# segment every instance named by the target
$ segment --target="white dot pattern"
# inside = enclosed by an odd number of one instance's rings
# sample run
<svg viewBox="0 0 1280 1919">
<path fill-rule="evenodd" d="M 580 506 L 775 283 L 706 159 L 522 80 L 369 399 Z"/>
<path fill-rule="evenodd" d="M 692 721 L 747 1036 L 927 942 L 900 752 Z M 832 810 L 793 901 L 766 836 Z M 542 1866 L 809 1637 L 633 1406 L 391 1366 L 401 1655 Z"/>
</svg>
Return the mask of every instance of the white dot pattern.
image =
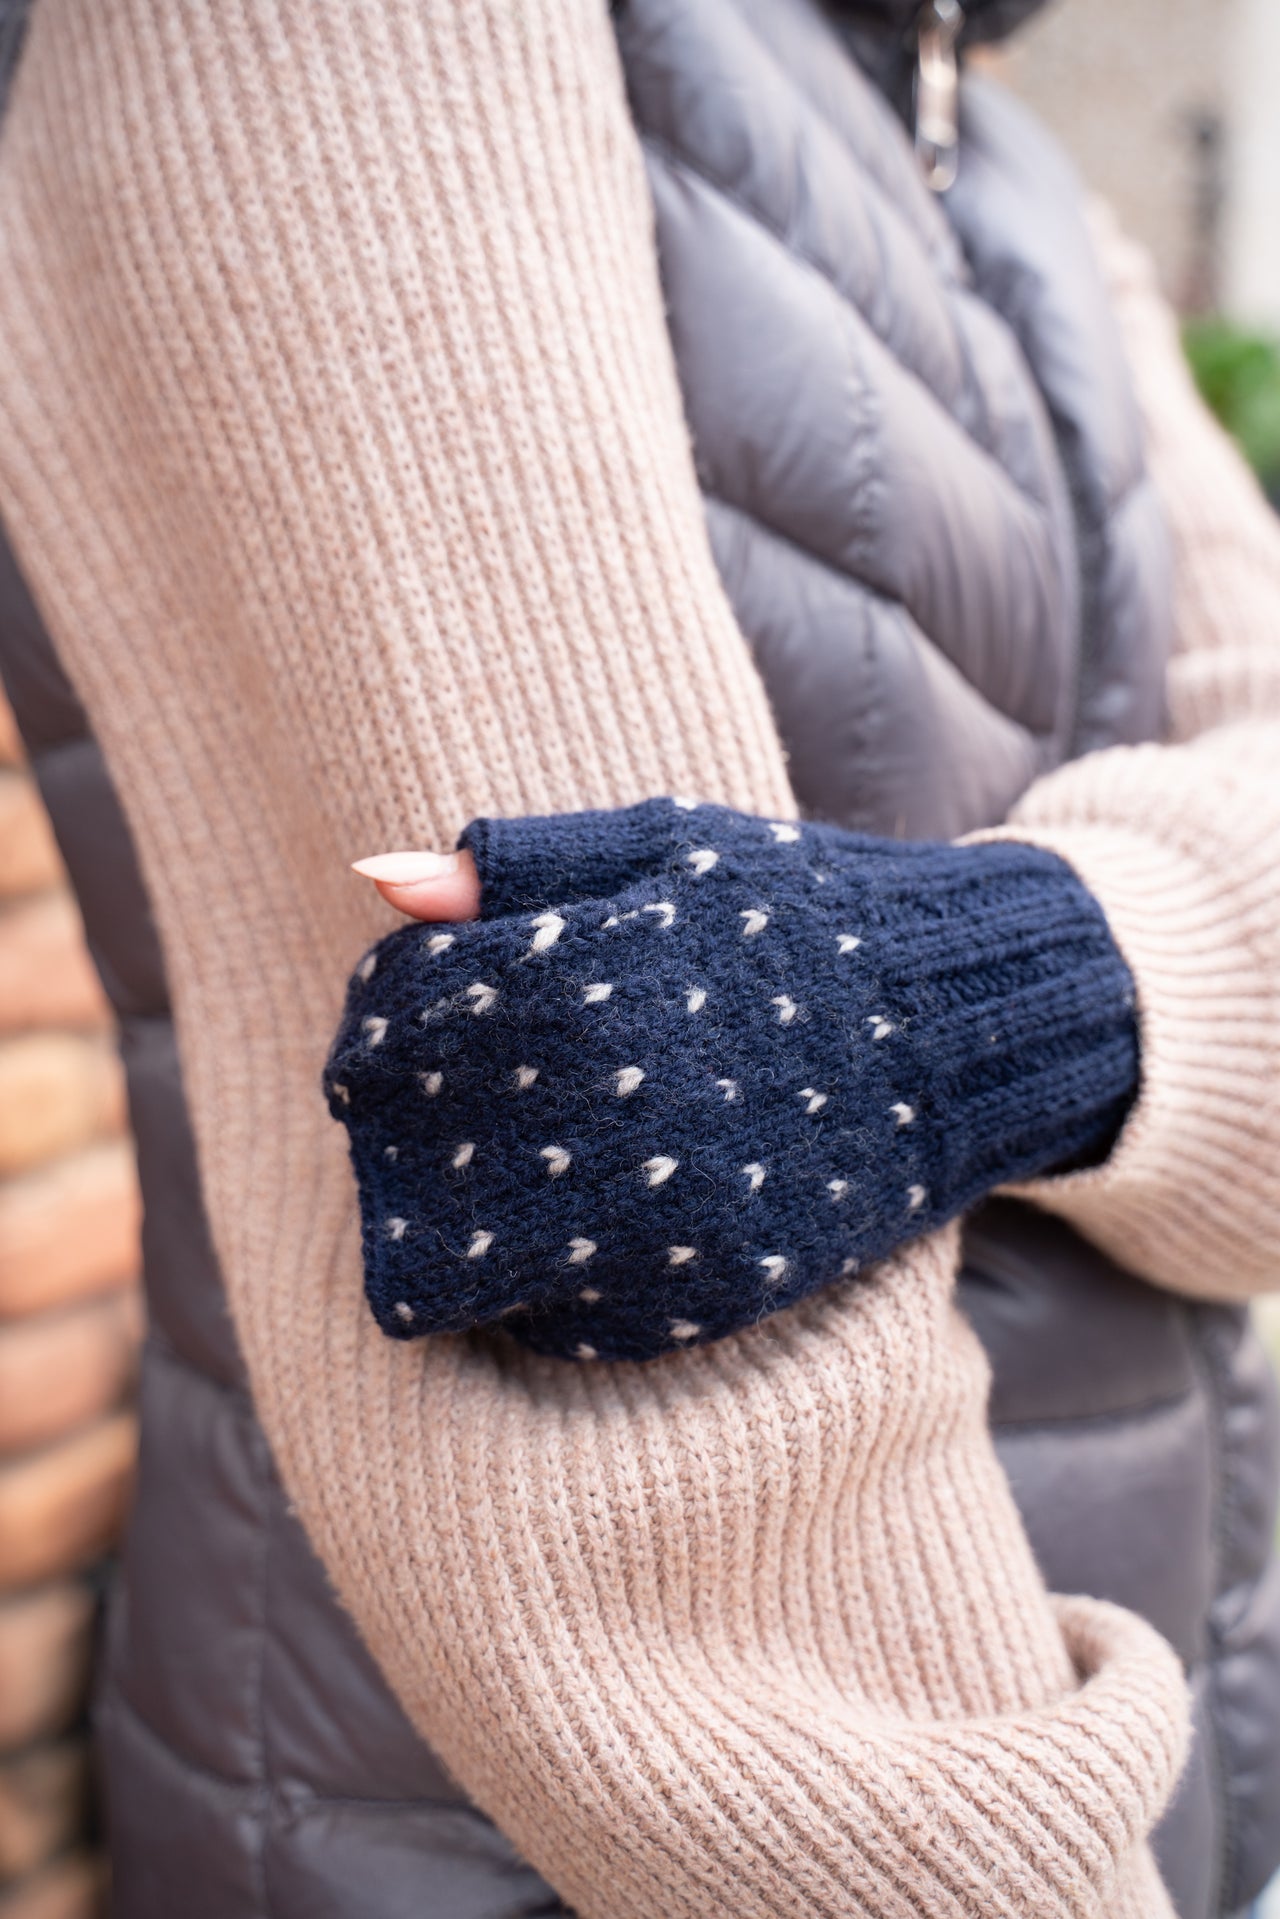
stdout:
<svg viewBox="0 0 1280 1919">
<path fill-rule="evenodd" d="M 859 1043 L 885 1041 L 899 1030 L 896 1010 L 864 1011 L 867 1001 L 839 1013 L 838 1044 L 848 1079 L 806 1084 L 803 1067 L 831 1066 L 832 1006 L 790 985 L 785 972 L 799 951 L 792 917 L 827 875 L 805 860 L 776 859 L 769 870 L 796 875 L 777 884 L 770 904 L 738 905 L 743 890 L 731 895 L 721 934 L 753 942 L 773 926 L 777 936 L 737 961 L 716 973 L 706 945 L 721 884 L 741 888 L 741 874 L 718 844 L 676 848 L 686 894 L 622 905 L 603 920 L 588 905 L 585 927 L 577 908 L 539 911 L 514 923 L 515 950 L 482 964 L 495 968 L 486 978 L 450 977 L 443 963 L 435 974 L 439 996 L 415 1019 L 422 1002 L 386 1001 L 392 987 L 376 952 L 362 960 L 356 976 L 387 1008 L 354 1021 L 363 1051 L 383 1048 L 383 1059 L 362 1069 L 385 1085 L 409 1046 L 429 1043 L 421 1028 L 437 1031 L 444 1062 L 413 1074 L 423 1094 L 459 1125 L 487 1118 L 485 1085 L 476 1070 L 475 1045 L 490 1047 L 489 1038 L 460 1047 L 455 1034 L 458 1017 L 494 1015 L 494 1034 L 539 1031 L 548 1049 L 541 1065 L 496 1057 L 488 1078 L 495 1123 L 510 1128 L 526 1116 L 573 1113 L 573 1147 L 530 1140 L 524 1150 L 557 1193 L 538 1201 L 559 1229 L 541 1241 L 506 1231 L 504 1178 L 532 1200 L 535 1189 L 492 1141 L 519 1135 L 478 1133 L 466 1139 L 437 1136 L 435 1166 L 462 1176 L 447 1189 L 471 1216 L 455 1238 L 407 1205 L 383 1217 L 381 1239 L 390 1246 L 410 1241 L 418 1259 L 451 1245 L 454 1259 L 490 1264 L 468 1284 L 491 1317 L 532 1310 L 535 1326 L 545 1322 L 546 1310 L 592 1309 L 592 1320 L 567 1333 L 561 1351 L 591 1358 L 616 1356 L 615 1316 L 637 1309 L 636 1281 L 626 1279 L 627 1262 L 648 1259 L 654 1292 L 651 1338 L 679 1346 L 724 1332 L 698 1309 L 702 1302 L 731 1295 L 733 1262 L 740 1262 L 739 1297 L 766 1312 L 797 1296 L 811 1259 L 763 1237 L 795 1218 L 804 1185 L 838 1209 L 855 1194 L 854 1179 L 816 1158 L 826 1146 L 861 1153 L 878 1109 L 880 1140 L 916 1125 L 917 1106 L 884 1086 L 884 1066 L 857 1065 Z M 638 1199 L 617 1188 L 619 1233 L 602 1230 L 614 1217 L 599 1179 L 600 1150 L 626 1144 L 628 1127 L 639 1149 L 629 1164 L 637 1170 Z M 853 1277 L 861 1260 L 848 1250 L 848 1236 L 863 1231 L 865 1180 L 858 1172 L 859 1203 L 830 1218 L 835 1241 L 825 1267 L 827 1276 Z M 576 979 L 567 954 L 607 931 L 620 971 L 614 979 Z M 576 1077 L 563 1045 L 573 1030 L 556 1007 L 606 1008 L 608 1016 L 583 1023 L 581 1044 L 594 1050 L 593 1069 Z M 402 1330 L 432 1331 L 433 1312 L 417 1296 L 410 1267 L 408 1298 L 388 1288 L 384 1312 Z M 759 1154 L 740 1163 L 734 1197 L 737 1243 L 728 1242 L 714 1194 L 724 1194 L 738 1155 L 716 1167 L 729 1139 Z M 551 1295 L 529 1261 L 544 1258 L 549 1272 L 596 1263 L 598 1283 Z M 676 1055 L 676 1070 L 667 1075 L 664 1043 L 675 1036 L 663 1020 L 682 1007 L 685 1016 L 709 1015 L 689 1031 L 689 1055 Z M 918 1149 L 905 1137 L 899 1187 L 910 1215 L 929 1204 L 926 1186 L 912 1179 Z M 638 1254 L 628 1207 L 647 1207 L 672 1239 Z M 411 950 L 440 961 L 456 945 L 455 965 L 464 964 L 468 947 L 464 933 L 433 934 Z M 802 829 L 779 821 L 753 824 L 780 850 L 804 843 Z M 696 954 L 709 971 L 710 984 L 681 978 L 664 952 Z M 826 954 L 850 958 L 864 946 L 858 933 L 825 931 Z M 532 989 L 545 996 L 551 1019 L 546 1027 L 522 1026 Z M 353 1077 L 329 1083 L 331 1103 L 351 1102 L 360 1055 L 353 1050 Z M 627 927 L 650 927 L 662 942 L 639 951 L 627 943 Z M 743 1021 L 754 1042 L 772 1030 L 771 1053 L 741 1055 Z M 394 1168 L 404 1155 L 400 1143 L 382 1140 L 377 1147 L 385 1166 Z M 874 1073 L 878 1099 L 869 1110 L 857 1077 Z M 698 903 L 688 944 L 678 932 L 686 916 L 684 898 Z M 420 1165 L 421 1137 L 403 1133 L 411 1166 Z M 644 1066 L 626 1052 L 639 1042 L 654 1047 Z M 634 1115 L 614 1114 L 609 1100 L 634 1101 Z M 788 1131 L 797 1113 L 823 1126 Z M 510 1102 L 537 1086 L 540 1094 L 523 1109 Z M 690 1086 L 689 1059 L 709 1078 Z M 663 1150 L 665 1115 L 677 1122 Z M 882 1058 L 893 1072 L 897 1049 L 887 1049 Z M 518 1281 L 525 1297 L 510 1300 L 510 1288 Z M 831 886 L 832 913 L 839 912 L 839 894 Z M 844 974 L 856 992 L 859 972 Z M 721 1106 L 738 1109 L 719 1121 Z M 742 1058 L 742 1078 L 729 1070 Z M 492 1297 L 504 1285 L 509 1298 Z M 520 983 L 537 978 L 536 990 Z"/>
<path fill-rule="evenodd" d="M 560 915 L 549 911 L 536 916 L 530 923 L 535 930 L 529 950 L 530 954 L 538 954 L 547 951 L 558 942 L 564 930 L 566 922 Z"/>
</svg>

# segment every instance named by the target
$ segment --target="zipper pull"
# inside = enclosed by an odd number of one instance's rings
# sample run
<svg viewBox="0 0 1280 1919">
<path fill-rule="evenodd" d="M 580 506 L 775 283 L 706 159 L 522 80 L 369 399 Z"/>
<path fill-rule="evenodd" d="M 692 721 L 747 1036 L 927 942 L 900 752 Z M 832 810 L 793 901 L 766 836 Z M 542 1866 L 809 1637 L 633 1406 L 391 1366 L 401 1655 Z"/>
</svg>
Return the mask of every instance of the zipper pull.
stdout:
<svg viewBox="0 0 1280 1919">
<path fill-rule="evenodd" d="M 928 0 L 918 17 L 915 86 L 915 145 L 929 188 L 943 194 L 955 181 L 958 165 L 958 73 L 956 42 L 965 18 L 961 0 Z"/>
</svg>

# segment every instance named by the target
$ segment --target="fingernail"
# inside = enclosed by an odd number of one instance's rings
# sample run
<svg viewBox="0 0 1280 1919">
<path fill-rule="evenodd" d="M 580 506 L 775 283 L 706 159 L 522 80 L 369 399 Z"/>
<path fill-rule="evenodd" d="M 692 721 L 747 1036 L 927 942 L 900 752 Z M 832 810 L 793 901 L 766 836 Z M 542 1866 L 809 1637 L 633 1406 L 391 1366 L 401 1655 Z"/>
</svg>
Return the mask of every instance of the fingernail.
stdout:
<svg viewBox="0 0 1280 1919">
<path fill-rule="evenodd" d="M 458 867 L 458 853 L 443 854 L 421 851 L 400 851 L 369 857 L 352 863 L 353 871 L 376 882 L 393 886 L 407 886 L 441 878 L 456 871 Z"/>
</svg>

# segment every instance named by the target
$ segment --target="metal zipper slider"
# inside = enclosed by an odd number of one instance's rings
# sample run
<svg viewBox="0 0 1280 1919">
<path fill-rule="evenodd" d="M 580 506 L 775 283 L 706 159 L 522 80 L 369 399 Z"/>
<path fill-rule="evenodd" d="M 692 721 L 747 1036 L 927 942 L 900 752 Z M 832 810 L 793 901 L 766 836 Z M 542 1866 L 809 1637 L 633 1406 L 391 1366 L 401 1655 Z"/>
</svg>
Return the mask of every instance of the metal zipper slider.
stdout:
<svg viewBox="0 0 1280 1919">
<path fill-rule="evenodd" d="M 938 194 L 946 191 L 955 181 L 958 164 L 958 69 L 955 45 L 965 17 L 961 0 L 929 0 L 918 17 L 915 89 L 915 146 L 929 187 Z"/>
</svg>

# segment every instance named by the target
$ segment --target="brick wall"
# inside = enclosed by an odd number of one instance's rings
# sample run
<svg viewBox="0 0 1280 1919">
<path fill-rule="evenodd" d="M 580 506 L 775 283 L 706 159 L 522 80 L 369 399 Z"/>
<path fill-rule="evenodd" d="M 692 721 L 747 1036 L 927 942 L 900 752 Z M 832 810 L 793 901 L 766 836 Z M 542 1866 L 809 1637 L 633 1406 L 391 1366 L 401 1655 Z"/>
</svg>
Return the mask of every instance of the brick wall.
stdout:
<svg viewBox="0 0 1280 1919">
<path fill-rule="evenodd" d="M 82 929 L 34 783 L 25 769 L 11 715 L 0 699 L 0 1919 L 86 1919 L 100 1907 L 101 1875 L 93 1850 L 93 1811 L 85 1713 L 102 1559 L 119 1536 L 136 1450 L 132 1396 L 140 1326 L 138 1200 L 122 1084 L 107 1008 L 85 950 Z"/>
</svg>

